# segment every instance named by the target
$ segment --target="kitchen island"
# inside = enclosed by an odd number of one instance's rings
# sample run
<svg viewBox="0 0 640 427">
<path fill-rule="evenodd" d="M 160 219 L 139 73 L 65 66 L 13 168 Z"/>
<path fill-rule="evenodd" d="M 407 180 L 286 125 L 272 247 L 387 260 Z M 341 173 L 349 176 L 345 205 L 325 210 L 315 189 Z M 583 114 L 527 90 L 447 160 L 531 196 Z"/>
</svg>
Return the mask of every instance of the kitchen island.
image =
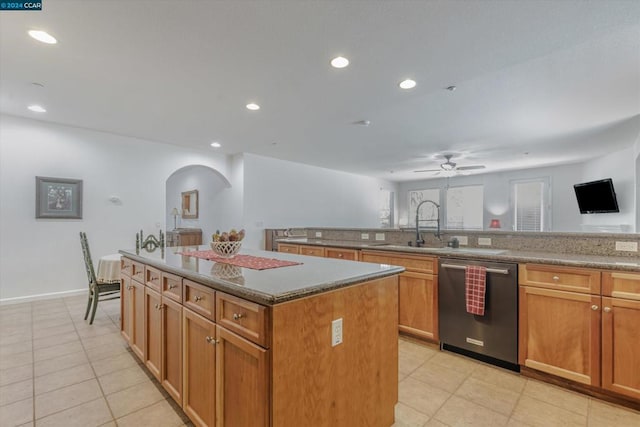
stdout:
<svg viewBox="0 0 640 427">
<path fill-rule="evenodd" d="M 184 251 L 207 248 L 190 247 L 169 249 L 166 254 L 122 250 L 122 334 L 134 352 L 196 425 L 211 426 L 391 426 L 398 392 L 398 307 L 397 282 L 403 267 L 299 256 L 261 251 L 242 251 L 247 255 L 296 262 L 301 264 L 263 270 L 254 270 L 184 255 Z"/>
</svg>

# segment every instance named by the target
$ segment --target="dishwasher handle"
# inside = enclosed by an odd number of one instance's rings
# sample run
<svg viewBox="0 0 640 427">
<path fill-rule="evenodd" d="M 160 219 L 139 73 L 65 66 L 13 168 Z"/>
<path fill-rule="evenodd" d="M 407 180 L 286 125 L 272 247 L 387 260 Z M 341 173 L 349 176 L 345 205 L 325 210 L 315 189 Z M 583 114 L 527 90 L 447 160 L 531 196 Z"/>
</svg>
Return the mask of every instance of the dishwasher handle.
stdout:
<svg viewBox="0 0 640 427">
<path fill-rule="evenodd" d="M 486 268 L 486 272 L 488 273 L 492 273 L 508 275 L 509 274 L 509 270 L 508 269 L 504 269 Z M 448 264 L 444 264 L 444 263 L 440 265 L 443 268 L 449 269 L 466 270 L 466 266 L 462 265 Z"/>
</svg>

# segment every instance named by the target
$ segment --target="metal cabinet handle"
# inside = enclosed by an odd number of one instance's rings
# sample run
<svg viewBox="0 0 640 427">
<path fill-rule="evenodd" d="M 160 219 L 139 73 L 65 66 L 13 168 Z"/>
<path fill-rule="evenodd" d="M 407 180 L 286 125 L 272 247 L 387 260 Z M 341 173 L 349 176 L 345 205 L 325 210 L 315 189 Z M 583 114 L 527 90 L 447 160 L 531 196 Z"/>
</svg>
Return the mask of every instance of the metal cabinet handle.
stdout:
<svg viewBox="0 0 640 427">
<path fill-rule="evenodd" d="M 207 336 L 206 338 L 206 342 L 210 344 L 214 345 L 218 344 L 218 341 L 214 338 L 210 336 Z"/>
<path fill-rule="evenodd" d="M 194 298 L 194 301 L 197 302 L 201 301 L 204 298 L 201 296 L 196 295 Z"/>
<path fill-rule="evenodd" d="M 559 281 L 560 280 L 559 276 L 554 276 L 551 278 L 555 281 Z"/>
<path fill-rule="evenodd" d="M 339 258 L 342 258 L 343 256 L 342 252 L 341 254 L 340 252 L 338 255 Z"/>
<path fill-rule="evenodd" d="M 158 304 L 155 304 L 155 308 L 156 310 L 160 307 L 159 306 Z"/>
<path fill-rule="evenodd" d="M 170 284 L 168 287 L 169 289 L 173 289 L 177 287 L 178 286 L 174 284 Z"/>
<path fill-rule="evenodd" d="M 591 308 L 593 311 L 597 311 L 599 308 L 599 306 L 594 304 L 594 305 L 591 306 Z"/>
<path fill-rule="evenodd" d="M 612 311 L 611 307 L 604 307 L 603 310 L 604 312 L 608 313 Z"/>
<path fill-rule="evenodd" d="M 238 320 L 245 317 L 245 315 L 241 313 L 233 313 L 233 318 L 234 320 Z"/>
<path fill-rule="evenodd" d="M 133 289 L 133 286 L 132 285 L 128 285 L 127 288 L 127 290 L 129 290 Z"/>
</svg>

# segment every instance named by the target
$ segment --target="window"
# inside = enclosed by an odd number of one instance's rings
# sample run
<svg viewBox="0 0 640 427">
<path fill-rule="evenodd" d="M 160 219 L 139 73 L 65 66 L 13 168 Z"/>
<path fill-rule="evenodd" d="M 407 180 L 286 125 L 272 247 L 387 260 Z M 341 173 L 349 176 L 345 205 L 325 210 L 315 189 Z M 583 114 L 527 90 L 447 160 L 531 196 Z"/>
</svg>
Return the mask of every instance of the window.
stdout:
<svg viewBox="0 0 640 427">
<path fill-rule="evenodd" d="M 440 189 L 425 189 L 423 190 L 410 190 L 408 193 L 409 198 L 408 209 L 408 224 L 411 226 L 415 226 L 416 210 L 421 201 L 430 200 L 440 205 Z M 437 210 L 433 204 L 427 203 L 420 208 L 420 215 L 419 219 L 421 222 L 421 226 L 436 228 L 435 220 L 437 217 Z M 430 223 L 426 221 L 435 221 Z"/>
<path fill-rule="evenodd" d="M 383 228 L 390 228 L 394 226 L 394 199 L 395 193 L 389 190 L 381 189 L 380 194 L 380 226 Z"/>
<path fill-rule="evenodd" d="M 483 229 L 484 201 L 483 185 L 475 185 L 473 186 L 449 187 L 446 192 L 446 228 L 451 229 Z"/>
<path fill-rule="evenodd" d="M 545 231 L 549 229 L 547 207 L 549 182 L 548 178 L 542 178 L 540 179 L 511 182 L 513 225 L 514 231 Z"/>
</svg>

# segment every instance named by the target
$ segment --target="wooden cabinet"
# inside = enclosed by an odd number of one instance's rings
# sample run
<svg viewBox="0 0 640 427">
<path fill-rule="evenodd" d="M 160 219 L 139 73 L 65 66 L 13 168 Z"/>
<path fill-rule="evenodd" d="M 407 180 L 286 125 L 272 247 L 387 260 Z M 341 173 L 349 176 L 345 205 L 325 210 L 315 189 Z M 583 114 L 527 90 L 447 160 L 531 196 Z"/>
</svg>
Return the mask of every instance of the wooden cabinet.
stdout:
<svg viewBox="0 0 640 427">
<path fill-rule="evenodd" d="M 559 291 L 550 289 L 520 286 L 519 350 L 519 364 L 588 385 L 600 386 L 600 296 L 574 292 Z"/>
<path fill-rule="evenodd" d="M 398 292 L 399 303 L 398 316 L 399 331 L 435 341 L 439 340 L 438 329 L 438 293 L 437 258 L 428 256 L 408 254 L 393 254 L 377 251 L 370 251 L 362 250 L 361 261 L 366 262 L 405 266 L 406 271 L 399 275 Z"/>
<path fill-rule="evenodd" d="M 324 257 L 325 255 L 325 248 L 320 246 L 311 246 L 301 245 L 299 248 L 299 254 L 304 255 L 313 256 Z"/>
<path fill-rule="evenodd" d="M 342 259 L 346 260 L 357 261 L 359 260 L 359 250 L 353 249 L 337 248 L 327 247 L 324 248 L 325 254 L 324 256 L 328 258 Z"/>
<path fill-rule="evenodd" d="M 603 293 L 602 304 L 603 308 L 602 319 L 602 388 L 636 399 L 640 399 L 640 330 L 638 326 L 640 322 L 640 273 L 606 272 L 603 275 Z"/>
<path fill-rule="evenodd" d="M 601 292 L 601 272 L 597 270 L 550 265 L 536 264 L 519 264 L 519 284 L 525 286 L 529 286 L 574 292 L 590 293 L 599 295 Z"/>
<path fill-rule="evenodd" d="M 217 330 L 216 359 L 216 388 L 218 425 L 232 427 L 269 427 L 269 374 L 268 351 L 233 333 L 218 325 Z"/>
<path fill-rule="evenodd" d="M 278 252 L 290 253 L 295 254 L 299 254 L 299 245 L 292 244 L 278 243 Z"/>
<path fill-rule="evenodd" d="M 215 315 L 215 292 L 210 288 L 192 281 L 184 279 L 183 282 L 183 292 L 184 300 L 183 305 L 188 308 L 201 315 L 202 315 L 211 320 L 215 320 L 214 313 Z"/>
<path fill-rule="evenodd" d="M 144 351 L 144 363 L 157 380 L 160 380 L 162 357 L 162 308 L 161 295 L 157 292 L 146 286 L 144 293 L 145 330 Z"/>
<path fill-rule="evenodd" d="M 265 307 L 221 292 L 216 292 L 216 315 L 217 323 L 227 329 L 264 347 L 269 347 L 269 325 Z"/>
<path fill-rule="evenodd" d="M 202 230 L 197 228 L 179 228 L 166 232 L 166 247 L 181 246 L 193 246 L 202 244 Z"/>
<path fill-rule="evenodd" d="M 142 360 L 144 360 L 144 310 L 145 298 L 144 285 L 138 282 L 127 275 L 123 274 L 121 277 L 121 335 L 129 344 L 133 352 Z"/>
<path fill-rule="evenodd" d="M 216 325 L 211 321 L 187 309 L 183 309 L 183 409 L 187 416 L 198 426 L 215 426 L 215 387 Z"/>
<path fill-rule="evenodd" d="M 162 344 L 161 353 L 162 357 L 160 381 L 165 389 L 178 404 L 182 405 L 182 392 L 183 386 L 182 367 L 182 358 L 183 354 L 182 341 L 182 332 L 183 310 L 180 304 L 162 295 Z"/>
</svg>

